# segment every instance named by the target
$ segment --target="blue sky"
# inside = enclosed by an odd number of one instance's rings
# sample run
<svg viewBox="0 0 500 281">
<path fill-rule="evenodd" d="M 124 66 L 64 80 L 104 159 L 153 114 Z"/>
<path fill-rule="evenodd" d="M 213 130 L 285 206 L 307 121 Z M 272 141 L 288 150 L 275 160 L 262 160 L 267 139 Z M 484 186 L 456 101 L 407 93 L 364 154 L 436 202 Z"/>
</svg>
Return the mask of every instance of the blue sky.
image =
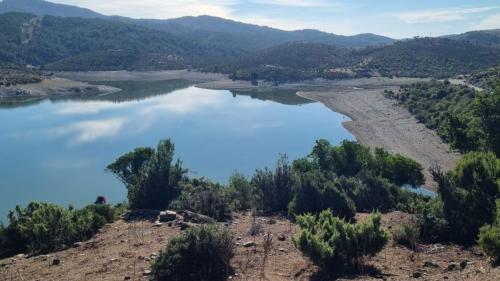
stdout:
<svg viewBox="0 0 500 281">
<path fill-rule="evenodd" d="M 435 36 L 458 33 L 472 30 L 500 28 L 500 0 L 317 0 L 50 0 L 54 2 L 75 5 L 92 9 L 98 12 L 109 15 L 119 15 L 137 18 L 154 18 L 163 19 L 183 16 L 210 15 L 289 30 L 312 28 L 334 33 L 348 35 L 369 32 L 399 38 L 406 38 L 416 36 Z"/>
</svg>

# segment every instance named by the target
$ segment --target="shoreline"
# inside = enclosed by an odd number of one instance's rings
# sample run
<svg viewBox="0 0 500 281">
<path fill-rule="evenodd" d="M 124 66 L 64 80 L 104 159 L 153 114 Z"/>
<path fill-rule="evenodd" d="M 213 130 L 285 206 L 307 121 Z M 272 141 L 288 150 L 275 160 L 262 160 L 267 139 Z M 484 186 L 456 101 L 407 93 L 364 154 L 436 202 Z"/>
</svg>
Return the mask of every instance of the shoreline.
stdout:
<svg viewBox="0 0 500 281">
<path fill-rule="evenodd" d="M 398 153 L 416 160 L 423 166 L 426 180 L 425 187 L 435 192 L 435 182 L 429 172 L 429 168 L 438 165 L 446 171 L 453 169 L 459 157 L 458 153 L 452 151 L 448 144 L 444 143 L 436 133 L 415 119 L 407 109 L 384 97 L 383 93 L 384 89 L 397 89 L 397 85 L 380 89 L 355 89 L 338 91 L 333 90 L 318 92 L 299 91 L 297 95 L 323 104 L 332 110 L 347 116 L 352 120 L 341 123 L 356 139 L 359 143 L 374 148 L 379 147 L 393 153 Z"/>
</svg>

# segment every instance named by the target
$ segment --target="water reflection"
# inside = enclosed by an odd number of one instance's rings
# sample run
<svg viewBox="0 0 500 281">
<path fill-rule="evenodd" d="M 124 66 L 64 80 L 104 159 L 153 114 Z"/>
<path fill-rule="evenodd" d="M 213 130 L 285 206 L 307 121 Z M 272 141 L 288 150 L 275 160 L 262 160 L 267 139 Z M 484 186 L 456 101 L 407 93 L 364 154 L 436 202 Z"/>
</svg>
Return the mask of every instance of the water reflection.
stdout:
<svg viewBox="0 0 500 281">
<path fill-rule="evenodd" d="M 155 146 L 160 139 L 171 138 L 176 146 L 176 157 L 181 158 L 192 175 L 203 176 L 224 183 L 235 170 L 250 175 L 258 168 L 274 166 L 279 153 L 287 153 L 291 160 L 309 154 L 316 138 L 325 138 L 334 143 L 353 138 L 340 124 L 345 121 L 344 116 L 334 113 L 322 105 L 295 97 L 295 92 L 237 92 L 206 90 L 197 88 L 184 81 L 149 82 L 115 82 L 106 84 L 123 88 L 122 96 L 117 94 L 86 99 L 66 99 L 48 100 L 22 107 L 11 107 L 0 109 L 0 175 L 3 179 L 0 183 L 0 218 L 17 204 L 24 204 L 33 200 L 54 202 L 59 204 L 80 206 L 94 201 L 96 195 L 104 195 L 112 202 L 120 202 L 126 198 L 125 188 L 111 175 L 104 172 L 104 168 L 117 157 L 139 146 Z"/>
</svg>

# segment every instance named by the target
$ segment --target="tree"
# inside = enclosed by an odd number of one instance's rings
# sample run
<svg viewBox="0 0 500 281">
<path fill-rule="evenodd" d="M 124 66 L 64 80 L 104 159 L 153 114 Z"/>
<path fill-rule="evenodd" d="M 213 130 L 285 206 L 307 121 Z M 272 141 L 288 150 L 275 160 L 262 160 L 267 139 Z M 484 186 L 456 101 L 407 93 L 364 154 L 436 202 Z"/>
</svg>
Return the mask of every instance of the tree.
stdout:
<svg viewBox="0 0 500 281">
<path fill-rule="evenodd" d="M 500 156 L 500 88 L 500 84 L 499 82 L 495 90 L 489 93 L 479 94 L 476 100 L 476 106 L 475 111 L 478 116 L 480 120 L 480 124 L 486 136 L 486 142 L 488 150 L 492 151 L 498 156 Z"/>
<path fill-rule="evenodd" d="M 229 182 L 228 193 L 230 198 L 233 209 L 238 210 L 248 210 L 255 206 L 255 188 L 246 177 L 242 174 L 236 172 L 230 177 Z"/>
<path fill-rule="evenodd" d="M 443 202 L 443 212 L 445 217 L 449 224 L 450 232 L 453 233 L 452 238 L 461 243 L 468 244 L 472 243 L 476 240 L 479 228 L 486 224 L 492 224 L 495 219 L 495 199 L 500 196 L 500 161 L 493 153 L 473 152 L 463 156 L 459 161 L 454 170 L 446 174 L 438 169 L 431 170 L 432 174 L 439 186 L 438 192 Z"/>
<path fill-rule="evenodd" d="M 174 150 L 174 144 L 169 140 L 162 140 L 158 145 L 156 150 L 149 148 L 141 148 L 124 155 L 108 166 L 107 170 L 115 174 L 125 185 L 128 191 L 128 197 L 131 209 L 163 209 L 167 207 L 173 199 L 180 195 L 180 191 L 179 184 L 187 172 L 182 166 L 182 162 L 179 160 L 172 165 Z"/>
</svg>

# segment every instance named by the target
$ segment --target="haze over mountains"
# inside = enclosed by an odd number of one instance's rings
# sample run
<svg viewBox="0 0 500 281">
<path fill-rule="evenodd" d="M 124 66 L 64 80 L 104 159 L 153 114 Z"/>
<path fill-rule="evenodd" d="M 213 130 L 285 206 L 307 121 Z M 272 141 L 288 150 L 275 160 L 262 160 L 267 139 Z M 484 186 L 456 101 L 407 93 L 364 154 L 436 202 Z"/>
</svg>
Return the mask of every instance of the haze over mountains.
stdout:
<svg viewBox="0 0 500 281">
<path fill-rule="evenodd" d="M 120 69 L 141 70 L 200 68 L 211 71 L 221 71 L 232 74 L 234 78 L 249 79 L 257 74 L 261 79 L 282 81 L 317 78 L 337 78 L 382 75 L 446 77 L 500 64 L 500 30 L 478 31 L 432 39 L 415 39 L 399 41 L 375 34 L 361 34 L 353 36 L 344 36 L 313 30 L 286 31 L 208 16 L 188 17 L 167 20 L 135 19 L 117 16 L 106 16 L 87 9 L 72 6 L 56 4 L 40 0 L 4 0 L 0 5 L 0 61 L 19 64 L 31 64 L 57 70 L 116 70 Z"/>
</svg>

